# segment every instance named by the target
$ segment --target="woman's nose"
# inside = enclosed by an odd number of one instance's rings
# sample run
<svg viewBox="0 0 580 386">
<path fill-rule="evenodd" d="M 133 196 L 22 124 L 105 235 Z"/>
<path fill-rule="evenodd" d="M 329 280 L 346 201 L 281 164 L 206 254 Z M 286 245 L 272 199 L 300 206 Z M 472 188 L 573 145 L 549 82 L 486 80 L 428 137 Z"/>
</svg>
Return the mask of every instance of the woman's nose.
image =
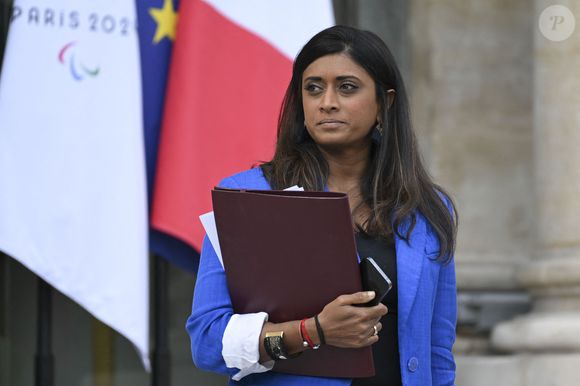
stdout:
<svg viewBox="0 0 580 386">
<path fill-rule="evenodd" d="M 334 90 L 330 89 L 326 91 L 321 99 L 320 104 L 320 110 L 322 111 L 329 112 L 333 110 L 338 110 L 339 108 L 338 98 L 337 94 Z"/>
</svg>

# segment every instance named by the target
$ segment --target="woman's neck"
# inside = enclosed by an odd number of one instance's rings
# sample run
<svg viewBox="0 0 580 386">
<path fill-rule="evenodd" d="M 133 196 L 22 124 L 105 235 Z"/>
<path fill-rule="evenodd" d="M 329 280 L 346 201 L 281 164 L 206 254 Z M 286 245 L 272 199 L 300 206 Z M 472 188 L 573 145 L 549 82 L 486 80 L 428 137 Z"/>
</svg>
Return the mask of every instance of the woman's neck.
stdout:
<svg viewBox="0 0 580 386">
<path fill-rule="evenodd" d="M 357 227 L 364 227 L 370 213 L 370 209 L 364 203 L 361 188 L 361 180 L 370 162 L 370 145 L 355 149 L 335 150 L 320 149 L 329 166 L 329 174 L 327 182 L 327 187 L 329 191 L 347 193 L 350 208 L 353 219 L 353 223 Z"/>
<path fill-rule="evenodd" d="M 320 149 L 328 164 L 329 168 L 329 176 L 327 182 L 327 186 L 330 191 L 347 193 L 349 203 L 354 225 L 363 227 L 369 216 L 370 209 L 364 203 L 361 188 L 361 180 L 370 162 L 370 147 L 353 151 L 330 152 Z"/>
<path fill-rule="evenodd" d="M 352 192 L 357 195 L 360 193 L 360 182 L 369 164 L 370 151 L 370 147 L 366 147 L 362 149 L 333 151 L 320 149 L 329 166 L 329 175 L 327 185 L 329 190 L 346 193 L 350 196 Z"/>
</svg>

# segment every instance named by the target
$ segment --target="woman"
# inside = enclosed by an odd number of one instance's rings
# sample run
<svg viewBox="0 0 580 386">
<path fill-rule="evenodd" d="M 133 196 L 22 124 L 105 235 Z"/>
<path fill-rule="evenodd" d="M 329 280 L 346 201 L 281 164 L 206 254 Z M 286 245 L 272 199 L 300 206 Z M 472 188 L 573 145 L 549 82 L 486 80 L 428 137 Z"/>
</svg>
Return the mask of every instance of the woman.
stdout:
<svg viewBox="0 0 580 386">
<path fill-rule="evenodd" d="M 194 295 L 193 310 L 187 322 L 194 361 L 199 368 L 230 375 L 232 384 L 260 385 L 453 385 L 455 376 L 455 366 L 452 351 L 455 335 L 456 311 L 456 292 L 453 254 L 455 245 L 456 223 L 453 204 L 438 186 L 431 181 L 422 165 L 408 114 L 408 103 L 402 79 L 391 53 L 381 39 L 372 33 L 342 26 L 335 26 L 320 32 L 307 43 L 296 58 L 291 81 L 286 93 L 279 121 L 277 147 L 273 159 L 260 167 L 227 178 L 219 185 L 233 188 L 280 189 L 299 184 L 307 190 L 327 190 L 347 193 L 351 209 L 359 254 L 375 256 L 394 284 L 393 289 L 381 304 L 373 307 L 355 307 L 356 303 L 367 303 L 374 295 L 363 292 L 343 295 L 326 305 L 315 318 L 275 324 L 268 322 L 266 313 L 237 315 L 233 312 L 224 272 L 210 243 L 206 240 L 203 247 Z M 349 379 L 295 376 L 270 371 L 275 360 L 284 360 L 271 348 L 266 333 L 283 333 L 282 347 L 287 357 L 321 344 L 343 347 L 361 347 L 373 345 L 376 376 L 368 379 Z"/>
</svg>

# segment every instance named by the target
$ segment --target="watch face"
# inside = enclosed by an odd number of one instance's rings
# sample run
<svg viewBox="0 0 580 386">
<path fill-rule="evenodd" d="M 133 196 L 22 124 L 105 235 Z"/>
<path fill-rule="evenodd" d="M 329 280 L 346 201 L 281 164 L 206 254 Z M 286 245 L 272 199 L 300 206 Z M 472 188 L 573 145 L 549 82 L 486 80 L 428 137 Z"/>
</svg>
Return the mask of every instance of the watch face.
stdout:
<svg viewBox="0 0 580 386">
<path fill-rule="evenodd" d="M 273 360 L 282 359 L 287 359 L 287 355 L 285 349 L 283 339 L 283 333 L 267 333 L 264 342 L 264 346 L 267 352 Z"/>
</svg>

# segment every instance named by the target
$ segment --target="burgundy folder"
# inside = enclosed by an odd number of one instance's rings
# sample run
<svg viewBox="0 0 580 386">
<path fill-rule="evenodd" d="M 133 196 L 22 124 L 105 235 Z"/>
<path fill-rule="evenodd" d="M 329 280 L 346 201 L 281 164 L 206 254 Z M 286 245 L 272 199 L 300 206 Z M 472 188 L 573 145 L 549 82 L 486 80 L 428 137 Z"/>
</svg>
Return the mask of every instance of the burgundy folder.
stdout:
<svg viewBox="0 0 580 386">
<path fill-rule="evenodd" d="M 320 312 L 325 305 L 340 295 L 361 291 L 362 286 L 347 194 L 327 192 L 239 190 L 216 188 L 212 192 L 213 206 L 220 245 L 229 290 L 235 313 L 268 312 L 270 322 L 282 322 L 310 317 Z M 277 362 L 273 371 L 304 375 L 351 378 L 374 376 L 374 368 L 371 348 L 347 349 L 324 345 L 318 350 L 306 350 L 297 358 Z"/>
</svg>

